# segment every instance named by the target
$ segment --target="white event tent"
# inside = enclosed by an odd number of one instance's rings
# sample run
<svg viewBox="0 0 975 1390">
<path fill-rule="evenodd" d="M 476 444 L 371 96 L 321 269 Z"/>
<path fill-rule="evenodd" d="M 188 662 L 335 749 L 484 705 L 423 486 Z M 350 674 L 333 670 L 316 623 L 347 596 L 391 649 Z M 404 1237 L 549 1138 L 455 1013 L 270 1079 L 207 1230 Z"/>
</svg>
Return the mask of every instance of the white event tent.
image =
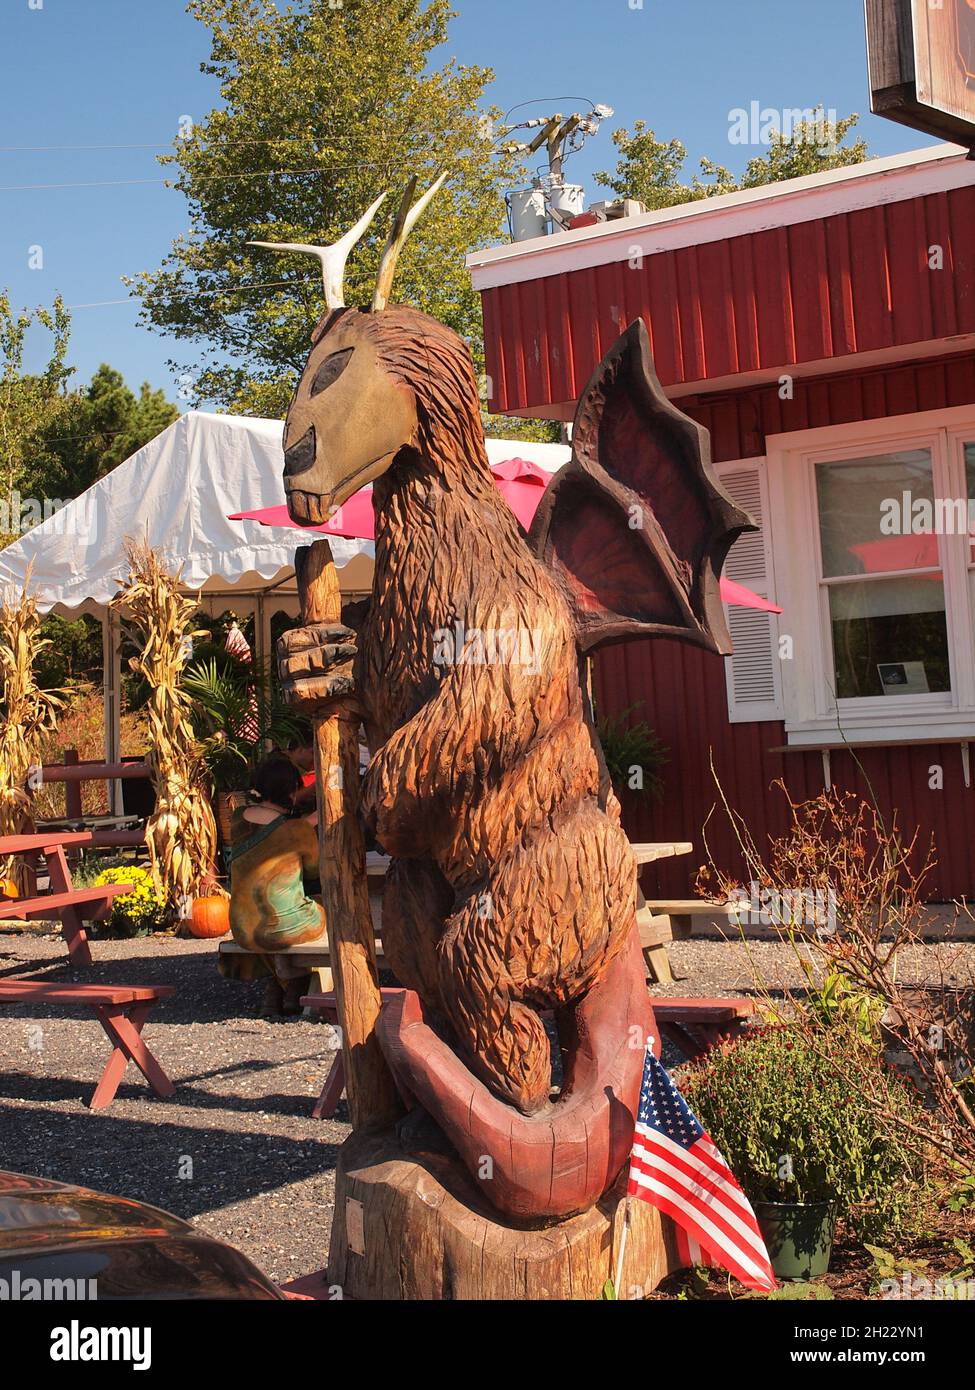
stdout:
<svg viewBox="0 0 975 1390">
<path fill-rule="evenodd" d="M 0 552 L 0 593 L 6 602 L 17 597 L 30 570 L 30 590 L 41 610 L 73 619 L 87 613 L 103 623 L 106 759 L 115 762 L 120 754 L 118 615 L 107 607 L 128 574 L 124 550 L 126 537 L 146 540 L 180 576 L 187 591 L 199 595 L 203 611 L 217 616 L 230 609 L 242 616 L 253 615 L 257 659 L 269 655 L 272 615 L 283 612 L 295 618 L 299 612 L 293 565 L 294 551 L 317 534 L 228 519 L 230 513 L 263 509 L 284 502 L 282 422 L 193 411 L 186 414 L 97 483 Z M 344 594 L 361 597 L 371 589 L 374 547 L 369 541 L 329 538 Z M 488 439 L 488 458 L 493 465 L 518 456 L 552 473 L 570 457 L 568 446 Z"/>
</svg>

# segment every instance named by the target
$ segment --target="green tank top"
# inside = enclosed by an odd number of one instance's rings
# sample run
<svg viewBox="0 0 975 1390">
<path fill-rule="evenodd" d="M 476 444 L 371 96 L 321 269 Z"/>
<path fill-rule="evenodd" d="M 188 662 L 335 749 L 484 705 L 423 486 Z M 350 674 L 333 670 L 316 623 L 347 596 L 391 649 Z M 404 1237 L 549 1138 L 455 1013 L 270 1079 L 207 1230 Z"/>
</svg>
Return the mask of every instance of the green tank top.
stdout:
<svg viewBox="0 0 975 1390">
<path fill-rule="evenodd" d="M 236 811 L 232 824 L 230 921 L 234 939 L 249 951 L 277 951 L 316 940 L 325 934 L 325 918 L 322 906 L 304 892 L 304 876 L 318 874 L 318 834 L 308 821 L 283 816 L 260 826 L 246 820 L 242 810 Z"/>
</svg>

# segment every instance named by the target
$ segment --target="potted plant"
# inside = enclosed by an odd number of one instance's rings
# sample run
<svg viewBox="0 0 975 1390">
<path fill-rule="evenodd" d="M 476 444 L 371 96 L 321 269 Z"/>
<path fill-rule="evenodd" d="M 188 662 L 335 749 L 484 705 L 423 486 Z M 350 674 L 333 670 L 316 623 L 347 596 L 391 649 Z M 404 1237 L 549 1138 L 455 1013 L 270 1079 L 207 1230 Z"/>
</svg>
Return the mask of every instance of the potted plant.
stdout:
<svg viewBox="0 0 975 1390">
<path fill-rule="evenodd" d="M 662 769 L 668 761 L 668 750 L 645 721 L 628 723 L 628 718 L 642 705 L 641 701 L 617 714 L 598 719 L 596 727 L 605 763 L 617 796 L 622 800 L 628 793 L 658 799 L 663 791 Z"/>
<path fill-rule="evenodd" d="M 98 926 L 99 935 L 103 937 L 130 938 L 149 935 L 164 930 L 167 925 L 166 901 L 156 890 L 151 871 L 133 864 L 104 869 L 93 878 L 93 886 L 117 884 L 132 884 L 132 891 L 114 898 L 107 919 Z"/>
<path fill-rule="evenodd" d="M 680 1082 L 685 1099 L 726 1159 L 753 1206 L 777 1276 L 782 1279 L 813 1279 L 827 1272 L 836 1220 L 842 1216 L 857 1236 L 866 1239 L 903 1228 L 917 1213 L 924 1164 L 903 1138 L 917 1118 L 918 1100 L 908 1085 L 885 1067 L 881 1056 L 852 1029 L 837 1025 L 813 1035 L 788 1026 L 769 1027 L 713 1052 L 687 1069 Z M 884 1092 L 887 1122 L 865 1098 L 848 1063 L 851 1048 L 868 1049 L 877 1070 L 876 1087 Z"/>
</svg>

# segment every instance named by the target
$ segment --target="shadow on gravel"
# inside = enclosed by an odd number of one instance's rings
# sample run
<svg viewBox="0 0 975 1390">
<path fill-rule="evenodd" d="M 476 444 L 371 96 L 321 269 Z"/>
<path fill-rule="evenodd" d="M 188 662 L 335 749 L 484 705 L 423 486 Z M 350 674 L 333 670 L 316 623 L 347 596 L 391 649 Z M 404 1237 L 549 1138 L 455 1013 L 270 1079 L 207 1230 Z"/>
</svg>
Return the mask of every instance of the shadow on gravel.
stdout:
<svg viewBox="0 0 975 1390">
<path fill-rule="evenodd" d="M 107 1114 L 33 1112 L 0 1103 L 0 1165 L 6 1169 L 55 1179 L 151 1203 L 188 1219 L 331 1171 L 335 1168 L 338 1145 L 314 1138 L 299 1140 L 256 1132 L 198 1128 L 156 1120 L 150 1124 Z M 188 1159 L 192 1161 L 192 1177 L 179 1176 L 188 1171 Z"/>
<path fill-rule="evenodd" d="M 175 1097 L 167 1099 L 154 1096 L 146 1085 L 135 1079 L 121 1082 L 115 1101 L 144 1101 L 164 1108 L 171 1106 L 204 1110 L 209 1109 L 229 1112 L 276 1115 L 309 1120 L 315 1097 L 280 1093 L 249 1097 L 211 1091 L 186 1083 L 198 1078 L 181 1079 L 177 1074 L 172 1076 L 177 1088 Z M 0 1075 L 0 1100 L 27 1101 L 37 1104 L 75 1102 L 95 1121 L 102 1116 L 88 1111 L 87 1104 L 95 1086 L 91 1081 L 7 1071 Z M 279 1066 L 276 1062 L 241 1063 L 234 1071 L 251 1073 Z M 319 1058 L 294 1058 L 299 1063 L 318 1064 Z M 0 1167 L 4 1161 L 0 1151 Z M 135 1070 L 132 1078 L 139 1077 Z"/>
</svg>

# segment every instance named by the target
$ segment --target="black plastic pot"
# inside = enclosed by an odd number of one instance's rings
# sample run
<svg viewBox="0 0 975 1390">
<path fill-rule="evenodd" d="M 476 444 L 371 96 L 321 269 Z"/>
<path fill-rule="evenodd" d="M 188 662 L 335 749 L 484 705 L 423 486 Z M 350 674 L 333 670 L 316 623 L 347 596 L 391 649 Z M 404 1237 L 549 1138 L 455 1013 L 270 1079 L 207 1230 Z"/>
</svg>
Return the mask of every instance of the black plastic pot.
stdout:
<svg viewBox="0 0 975 1390">
<path fill-rule="evenodd" d="M 755 1215 L 767 1247 L 775 1276 L 782 1280 L 810 1280 L 823 1276 L 828 1270 L 836 1219 L 834 1205 L 830 1202 L 796 1203 L 756 1202 L 754 1206 Z"/>
</svg>

